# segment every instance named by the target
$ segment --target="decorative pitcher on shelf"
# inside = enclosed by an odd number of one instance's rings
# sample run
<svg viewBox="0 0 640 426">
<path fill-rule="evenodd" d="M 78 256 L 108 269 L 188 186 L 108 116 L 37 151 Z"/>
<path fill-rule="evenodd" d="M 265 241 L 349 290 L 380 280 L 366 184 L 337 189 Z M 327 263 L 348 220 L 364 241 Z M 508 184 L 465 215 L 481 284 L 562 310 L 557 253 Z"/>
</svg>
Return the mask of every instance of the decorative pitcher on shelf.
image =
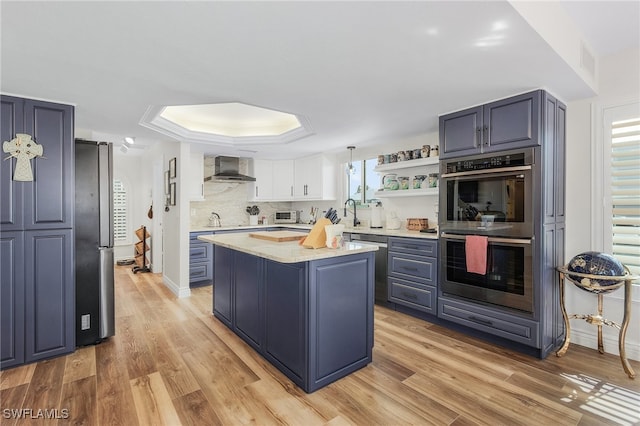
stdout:
<svg viewBox="0 0 640 426">
<path fill-rule="evenodd" d="M 397 174 L 386 174 L 388 175 L 384 175 L 382 180 L 383 182 L 383 189 L 386 190 L 398 190 L 400 185 L 399 186 L 399 182 L 397 178 Z"/>
</svg>

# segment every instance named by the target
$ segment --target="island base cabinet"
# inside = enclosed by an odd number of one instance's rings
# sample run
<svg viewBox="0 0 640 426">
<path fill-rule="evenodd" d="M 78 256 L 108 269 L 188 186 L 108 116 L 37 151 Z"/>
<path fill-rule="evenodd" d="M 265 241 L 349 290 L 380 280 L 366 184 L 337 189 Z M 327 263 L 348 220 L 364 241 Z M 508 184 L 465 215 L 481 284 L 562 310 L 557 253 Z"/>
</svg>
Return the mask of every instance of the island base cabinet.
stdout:
<svg viewBox="0 0 640 426">
<path fill-rule="evenodd" d="M 374 270 L 374 252 L 368 252 L 297 263 L 281 263 L 220 246 L 214 249 L 215 276 L 214 289 L 214 315 L 306 392 L 312 392 L 370 363 L 372 359 L 373 337 Z"/>
<path fill-rule="evenodd" d="M 248 343 L 256 349 L 261 348 L 263 337 L 262 299 L 261 273 L 262 263 L 258 257 L 239 252 L 235 252 L 234 261 L 236 265 L 234 268 L 235 274 L 233 281 L 235 294 L 232 299 L 234 316 L 233 321 L 235 331 L 239 335 Z"/>
<path fill-rule="evenodd" d="M 222 247 L 215 247 L 214 256 L 214 286 L 213 297 L 214 315 L 229 327 L 232 327 L 232 314 L 231 310 L 232 298 L 232 276 L 234 251 L 230 249 Z"/>
<path fill-rule="evenodd" d="M 324 263 L 320 261 L 311 269 L 309 314 L 310 322 L 310 353 L 311 379 L 309 384 L 310 388 L 318 388 L 364 366 L 371 360 L 373 341 L 373 314 L 372 310 L 374 294 L 368 283 L 372 281 L 374 274 L 372 261 L 366 258 L 356 259 L 345 257 L 341 263 Z"/>
<path fill-rule="evenodd" d="M 280 368 L 289 372 L 287 376 L 301 387 L 305 376 L 305 331 L 308 327 L 305 312 L 307 295 L 305 283 L 306 269 L 305 264 L 287 264 L 267 261 L 266 265 L 265 278 L 265 313 L 266 317 L 265 356 Z"/>
</svg>

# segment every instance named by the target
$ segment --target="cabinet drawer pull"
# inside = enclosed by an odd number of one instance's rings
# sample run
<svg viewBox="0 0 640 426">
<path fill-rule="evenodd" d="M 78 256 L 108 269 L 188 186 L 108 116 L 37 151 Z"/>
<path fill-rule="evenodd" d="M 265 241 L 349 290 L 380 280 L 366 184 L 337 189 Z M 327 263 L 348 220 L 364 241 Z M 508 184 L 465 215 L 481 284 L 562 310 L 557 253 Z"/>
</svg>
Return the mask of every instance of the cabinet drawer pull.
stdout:
<svg viewBox="0 0 640 426">
<path fill-rule="evenodd" d="M 418 296 L 414 294 L 410 293 L 403 292 L 402 294 L 405 298 L 415 300 L 419 299 L 418 298 Z"/>
<path fill-rule="evenodd" d="M 408 271 L 417 272 L 418 272 L 418 268 L 414 267 L 410 267 L 404 266 L 400 268 L 406 270 Z"/>
<path fill-rule="evenodd" d="M 493 325 L 492 321 L 481 318 L 479 318 L 475 316 L 469 316 L 468 319 L 478 323 L 484 324 L 489 326 L 493 326 Z"/>
<path fill-rule="evenodd" d="M 422 248 L 419 246 L 403 245 L 399 245 L 398 247 L 406 249 L 415 250 L 419 250 Z"/>
</svg>

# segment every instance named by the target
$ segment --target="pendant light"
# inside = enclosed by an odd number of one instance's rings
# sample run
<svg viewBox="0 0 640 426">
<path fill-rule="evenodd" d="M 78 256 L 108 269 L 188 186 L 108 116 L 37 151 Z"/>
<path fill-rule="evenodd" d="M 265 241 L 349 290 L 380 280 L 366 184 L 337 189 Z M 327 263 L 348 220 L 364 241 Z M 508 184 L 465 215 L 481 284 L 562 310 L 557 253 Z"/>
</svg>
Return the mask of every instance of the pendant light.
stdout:
<svg viewBox="0 0 640 426">
<path fill-rule="evenodd" d="M 350 150 L 350 160 L 347 167 L 346 171 L 348 175 L 355 175 L 355 168 L 353 165 L 353 151 L 355 148 L 355 146 L 349 146 L 346 148 Z"/>
</svg>

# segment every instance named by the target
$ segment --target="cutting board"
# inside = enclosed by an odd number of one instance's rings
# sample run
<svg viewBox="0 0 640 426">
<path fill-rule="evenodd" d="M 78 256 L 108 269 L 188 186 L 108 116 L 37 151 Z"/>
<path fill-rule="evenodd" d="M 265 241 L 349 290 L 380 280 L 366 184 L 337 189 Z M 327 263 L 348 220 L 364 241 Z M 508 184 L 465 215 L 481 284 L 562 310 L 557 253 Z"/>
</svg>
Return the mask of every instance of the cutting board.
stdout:
<svg viewBox="0 0 640 426">
<path fill-rule="evenodd" d="M 299 232 L 283 230 L 284 231 L 263 231 L 253 232 L 249 233 L 249 236 L 254 238 L 277 242 L 296 241 L 305 238 L 308 234 Z"/>
</svg>

